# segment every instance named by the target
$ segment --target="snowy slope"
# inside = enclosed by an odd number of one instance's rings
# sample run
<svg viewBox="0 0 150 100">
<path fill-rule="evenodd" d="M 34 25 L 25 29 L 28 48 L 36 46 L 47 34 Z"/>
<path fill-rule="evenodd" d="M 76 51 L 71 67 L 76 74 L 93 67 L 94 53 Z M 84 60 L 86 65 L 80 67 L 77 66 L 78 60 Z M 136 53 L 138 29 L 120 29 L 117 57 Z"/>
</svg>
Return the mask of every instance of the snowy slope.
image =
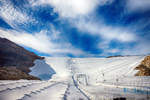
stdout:
<svg viewBox="0 0 150 100">
<path fill-rule="evenodd" d="M 68 60 L 71 58 L 59 58 L 47 57 L 46 59 L 46 63 L 50 65 L 55 71 L 56 73 L 53 77 L 53 78 L 55 77 L 58 78 L 56 77 L 61 78 L 69 78 L 67 77 L 71 75 L 70 69 L 69 71 L 68 66 Z"/>
<path fill-rule="evenodd" d="M 150 77 L 136 77 L 134 76 L 137 71 L 133 69 L 144 59 L 144 56 L 130 56 L 129 57 L 125 57 L 103 58 L 60 58 L 46 57 L 44 63 L 53 69 L 56 73 L 57 74 L 53 74 L 52 78 L 50 80 L 46 81 L 29 81 L 25 80 L 13 81 L 0 81 L 0 100 L 107 100 L 113 100 L 113 98 L 121 97 L 125 97 L 129 100 L 150 100 L 149 98 L 150 90 Z M 36 62 L 36 66 L 32 69 L 34 69 L 32 73 L 37 72 L 42 74 L 47 73 L 51 74 L 51 72 L 43 70 L 39 70 L 40 67 L 42 67 L 43 61 L 42 64 L 38 64 L 42 62 Z"/>
<path fill-rule="evenodd" d="M 109 81 L 113 81 L 115 79 L 121 79 L 125 77 L 130 77 L 134 76 L 137 71 L 138 70 L 134 70 L 134 68 L 145 58 L 142 56 L 134 56 L 132 57 L 122 57 L 106 58 L 85 58 L 81 59 L 83 58 L 78 59 L 78 58 L 73 59 L 73 60 L 75 63 L 74 67 L 75 66 L 77 66 L 78 70 L 77 73 L 81 73 L 87 75 L 90 81 L 91 79 L 92 83 L 90 84 L 93 84 L 97 82 Z"/>
</svg>

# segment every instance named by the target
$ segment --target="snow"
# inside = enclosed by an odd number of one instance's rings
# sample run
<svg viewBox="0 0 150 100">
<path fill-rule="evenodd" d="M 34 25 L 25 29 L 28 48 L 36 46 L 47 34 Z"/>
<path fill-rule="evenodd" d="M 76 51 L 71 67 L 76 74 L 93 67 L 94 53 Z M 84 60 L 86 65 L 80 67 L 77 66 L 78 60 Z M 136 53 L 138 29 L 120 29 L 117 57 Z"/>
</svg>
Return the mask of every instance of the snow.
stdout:
<svg viewBox="0 0 150 100">
<path fill-rule="evenodd" d="M 64 83 L 59 83 L 58 81 L 58 83 L 50 85 L 47 87 L 41 90 L 42 91 L 33 92 L 29 95 L 24 96 L 22 99 L 23 100 L 59 100 L 63 98 L 63 92 L 64 94 L 66 87 L 67 89 L 67 85 Z M 59 92 L 58 90 L 59 88 Z"/>
<path fill-rule="evenodd" d="M 121 79 L 125 77 L 129 77 L 134 76 L 137 71 L 138 70 L 134 70 L 135 67 L 140 63 L 143 58 L 144 57 L 134 56 L 132 57 L 122 57 L 106 58 L 79 58 L 81 59 L 76 58 L 74 59 L 75 65 L 73 66 L 77 66 L 78 69 L 76 73 L 77 73 L 76 75 L 81 73 L 86 75 L 87 76 L 90 81 L 88 82 L 93 82 L 90 84 L 97 84 L 99 82 L 107 81 L 111 81 L 111 82 L 117 79 Z"/>
<path fill-rule="evenodd" d="M 55 72 L 51 67 L 51 66 L 46 63 L 45 64 L 45 60 L 37 60 L 33 63 L 35 63 L 35 65 L 29 69 L 32 71 L 28 74 L 38 77 L 43 80 L 47 80 L 50 79 L 53 74 L 55 74 Z"/>
<path fill-rule="evenodd" d="M 128 56 L 126 57 L 101 58 L 67 58 L 69 57 L 60 58 L 46 57 L 45 61 L 36 61 L 31 73 L 38 76 L 42 74 L 46 75 L 47 74 L 52 75 L 51 79 L 49 80 L 44 80 L 40 81 L 36 80 L 20 80 L 16 81 L 6 80 L 8 81 L 1 80 L 0 83 L 0 100 L 107 100 L 113 100 L 113 98 L 125 97 L 129 100 L 150 100 L 150 77 L 146 76 L 140 76 L 138 77 L 134 76 L 137 71 L 135 68 L 144 58 L 144 56 Z M 53 69 L 53 71 L 49 70 L 50 69 L 48 68 Z M 54 70 L 55 73 L 56 74 L 52 74 Z M 45 66 L 47 67 L 42 67 Z"/>
<path fill-rule="evenodd" d="M 51 65 L 51 67 L 55 70 L 56 74 L 52 76 L 54 77 L 58 78 L 56 77 L 61 78 L 69 78 L 67 77 L 71 75 L 71 74 L 69 69 L 67 69 L 68 63 L 67 62 L 69 58 L 62 58 L 64 57 L 60 58 L 47 57 L 46 59 L 46 63 L 50 65 Z"/>
</svg>

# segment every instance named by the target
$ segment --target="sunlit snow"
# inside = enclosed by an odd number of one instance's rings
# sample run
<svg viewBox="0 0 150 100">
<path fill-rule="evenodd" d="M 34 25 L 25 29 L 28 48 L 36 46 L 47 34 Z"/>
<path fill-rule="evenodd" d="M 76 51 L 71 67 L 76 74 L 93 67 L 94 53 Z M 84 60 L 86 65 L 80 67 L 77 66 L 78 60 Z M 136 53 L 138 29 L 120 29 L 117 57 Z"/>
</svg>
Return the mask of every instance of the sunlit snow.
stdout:
<svg viewBox="0 0 150 100">
<path fill-rule="evenodd" d="M 107 100 L 113 100 L 114 98 L 118 98 L 123 97 L 127 99 L 125 100 L 149 100 L 150 98 L 150 77 L 142 76 L 134 76 L 137 71 L 135 68 L 144 58 L 144 56 L 126 56 L 128 57 L 124 57 L 102 58 L 60 58 L 46 57 L 45 61 L 56 73 L 57 74 L 53 74 L 50 80 L 40 81 L 31 80 L 5 81 L 0 81 L 0 100 Z M 39 63 L 38 63 L 38 66 L 43 67 L 39 65 L 41 64 Z M 41 72 L 43 73 L 42 69 L 41 71 Z"/>
</svg>

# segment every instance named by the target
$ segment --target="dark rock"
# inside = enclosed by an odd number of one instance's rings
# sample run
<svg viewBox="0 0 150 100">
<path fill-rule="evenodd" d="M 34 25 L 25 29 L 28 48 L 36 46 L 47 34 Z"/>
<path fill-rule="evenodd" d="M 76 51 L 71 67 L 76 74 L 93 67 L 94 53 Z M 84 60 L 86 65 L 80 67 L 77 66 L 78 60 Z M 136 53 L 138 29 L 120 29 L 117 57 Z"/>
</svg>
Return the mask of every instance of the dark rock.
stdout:
<svg viewBox="0 0 150 100">
<path fill-rule="evenodd" d="M 105 58 L 108 58 L 119 57 L 125 57 L 121 55 L 116 55 L 114 56 L 109 56 Z"/>
<path fill-rule="evenodd" d="M 21 79 L 34 80 L 41 80 L 39 78 L 29 75 L 19 70 L 15 67 L 11 66 L 13 67 L 0 67 L 0 80 L 17 80 Z"/>
<path fill-rule="evenodd" d="M 14 67 L 18 70 L 19 70 L 27 74 L 30 72 L 30 69 L 28 69 L 34 65 L 34 61 L 37 59 L 45 59 L 42 57 L 38 56 L 32 52 L 27 51 L 27 50 L 20 46 L 16 44 L 5 38 L 0 38 L 0 68 L 3 67 L 8 68 L 13 66 Z"/>
</svg>

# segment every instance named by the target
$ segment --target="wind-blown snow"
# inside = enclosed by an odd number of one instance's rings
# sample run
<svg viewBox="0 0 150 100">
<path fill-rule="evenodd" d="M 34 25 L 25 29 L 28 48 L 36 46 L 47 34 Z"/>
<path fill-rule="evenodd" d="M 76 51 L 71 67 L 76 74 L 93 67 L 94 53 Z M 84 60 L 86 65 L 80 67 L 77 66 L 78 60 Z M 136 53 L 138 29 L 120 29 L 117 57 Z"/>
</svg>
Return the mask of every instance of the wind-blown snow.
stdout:
<svg viewBox="0 0 150 100">
<path fill-rule="evenodd" d="M 31 71 L 39 72 L 37 73 L 43 74 L 44 72 L 48 73 L 48 71 L 44 71 L 48 68 L 47 67 L 43 70 L 39 70 L 42 65 L 43 62 L 50 67 L 56 72 L 51 78 L 50 80 L 46 81 L 29 81 L 25 80 L 13 81 L 0 81 L 0 100 L 107 100 L 113 100 L 113 98 L 122 97 L 124 97 L 130 100 L 149 100 L 150 96 L 150 77 L 144 76 L 137 77 L 133 75 L 138 71 L 134 69 L 144 58 L 144 56 L 128 56 L 126 57 L 101 58 L 59 58 L 47 57 L 46 56 L 45 61 L 40 62 L 36 61 L 35 64 L 36 62 L 35 68 L 39 68 Z"/>
</svg>

